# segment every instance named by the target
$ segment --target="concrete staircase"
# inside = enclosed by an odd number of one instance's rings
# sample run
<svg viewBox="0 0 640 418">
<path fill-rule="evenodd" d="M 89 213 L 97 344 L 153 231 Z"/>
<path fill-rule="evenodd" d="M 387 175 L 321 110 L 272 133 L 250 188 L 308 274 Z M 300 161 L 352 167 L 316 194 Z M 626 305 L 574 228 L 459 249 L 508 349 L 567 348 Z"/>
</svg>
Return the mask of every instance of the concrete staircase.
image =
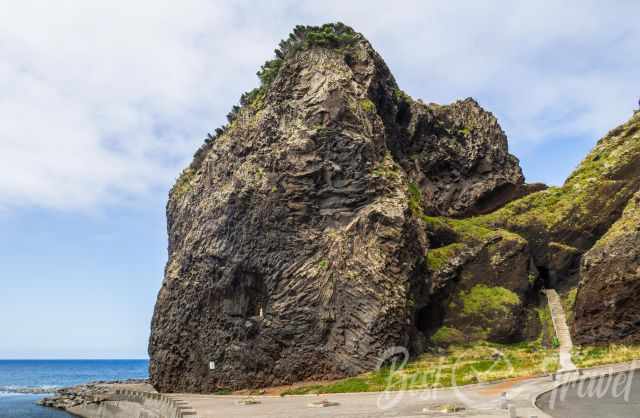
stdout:
<svg viewBox="0 0 640 418">
<path fill-rule="evenodd" d="M 560 372 L 576 370 L 576 367 L 571 358 L 571 352 L 573 345 L 570 332 L 568 328 L 564 311 L 561 300 L 555 289 L 546 289 L 545 291 L 556 335 L 559 342 L 560 366 Z"/>
</svg>

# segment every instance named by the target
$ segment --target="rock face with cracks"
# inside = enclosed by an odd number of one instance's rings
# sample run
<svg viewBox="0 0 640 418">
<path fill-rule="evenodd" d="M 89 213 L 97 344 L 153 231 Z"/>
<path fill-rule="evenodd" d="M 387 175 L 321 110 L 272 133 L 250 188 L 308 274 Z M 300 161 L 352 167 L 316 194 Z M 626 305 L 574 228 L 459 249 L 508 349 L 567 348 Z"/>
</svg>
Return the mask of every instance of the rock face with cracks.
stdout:
<svg viewBox="0 0 640 418">
<path fill-rule="evenodd" d="M 172 188 L 167 206 L 169 257 L 154 313 L 149 347 L 151 383 L 161 392 L 212 392 L 221 388 L 253 388 L 315 378 L 331 378 L 357 374 L 375 368 L 386 349 L 402 345 L 417 355 L 436 345 L 482 340 L 509 342 L 536 338 L 541 328 L 535 312 L 542 287 L 577 288 L 573 332 L 577 342 L 640 341 L 639 278 L 640 113 L 606 135 L 560 188 L 526 184 L 516 158 L 509 154 L 506 138 L 495 117 L 471 98 L 443 106 L 414 100 L 400 89 L 386 65 L 364 37 L 340 23 L 314 27 L 298 26 L 260 71 L 261 87 L 245 94 L 229 115 L 229 124 L 208 138 Z"/>
<path fill-rule="evenodd" d="M 184 171 L 170 193 L 168 208 L 169 259 L 154 313 L 149 349 L 151 381 L 159 391 L 210 392 L 222 387 L 237 388 L 281 384 L 312 377 L 333 377 L 350 375 L 374 368 L 382 352 L 393 346 L 412 346 L 421 333 L 416 324 L 416 310 L 428 304 L 434 288 L 423 259 L 428 247 L 424 221 L 415 209 L 416 205 L 438 214 L 461 214 L 472 212 L 490 195 L 521 187 L 524 180 L 516 159 L 508 153 L 505 138 L 494 117 L 471 99 L 448 106 L 423 105 L 402 93 L 382 59 L 360 34 L 329 25 L 319 28 L 297 28 L 296 46 L 267 67 L 277 69 L 275 76 L 236 111 L 230 125 L 198 151 L 191 166 Z"/>
</svg>

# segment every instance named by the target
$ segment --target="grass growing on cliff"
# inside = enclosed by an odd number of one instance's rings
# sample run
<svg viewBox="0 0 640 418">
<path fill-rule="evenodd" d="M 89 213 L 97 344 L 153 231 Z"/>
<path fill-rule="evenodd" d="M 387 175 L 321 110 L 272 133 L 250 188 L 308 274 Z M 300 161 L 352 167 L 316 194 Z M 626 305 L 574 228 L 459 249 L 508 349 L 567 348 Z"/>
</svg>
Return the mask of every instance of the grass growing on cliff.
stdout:
<svg viewBox="0 0 640 418">
<path fill-rule="evenodd" d="M 195 173 L 193 169 L 189 167 L 182 172 L 178 178 L 174 186 L 171 191 L 174 196 L 179 197 L 183 195 L 188 192 L 191 188 L 191 181 Z"/>
<path fill-rule="evenodd" d="M 467 339 L 465 335 L 460 331 L 458 329 L 446 326 L 441 326 L 431 337 L 431 341 L 438 346 L 443 347 L 458 344 L 464 344 Z"/>
<path fill-rule="evenodd" d="M 575 347 L 572 353 L 572 358 L 577 367 L 581 368 L 588 367 L 627 362 L 635 360 L 640 360 L 640 345 L 611 344 L 607 346 L 589 346 Z"/>
<path fill-rule="evenodd" d="M 231 128 L 233 124 L 244 109 L 248 108 L 254 111 L 260 110 L 264 105 L 267 91 L 280 72 L 287 58 L 293 56 L 298 52 L 315 47 L 338 49 L 349 48 L 359 39 L 359 34 L 350 27 L 340 22 L 315 26 L 297 25 L 286 39 L 280 41 L 278 48 L 274 51 L 275 57 L 265 62 L 256 74 L 260 81 L 260 86 L 242 94 L 239 101 L 239 105 L 234 105 L 227 115 L 228 124 L 215 129 L 215 135 L 208 135 L 205 144 L 209 146 Z"/>
<path fill-rule="evenodd" d="M 508 289 L 501 287 L 491 287 L 481 284 L 474 286 L 469 292 L 461 291 L 458 299 L 463 303 L 462 312 L 466 315 L 471 316 L 495 314 L 508 314 L 513 306 L 520 304 L 520 299 L 518 295 Z"/>
<path fill-rule="evenodd" d="M 455 243 L 442 247 L 428 250 L 426 259 L 427 261 L 427 265 L 430 271 L 436 271 L 442 268 L 447 262 L 447 261 L 465 247 L 464 244 L 459 243 Z"/>
<path fill-rule="evenodd" d="M 568 325 L 571 326 L 573 323 L 575 317 L 575 313 L 574 311 L 577 293 L 577 287 L 571 289 L 565 294 L 561 296 L 563 307 Z"/>
<path fill-rule="evenodd" d="M 541 326 L 541 332 L 537 342 L 539 345 L 549 348 L 553 348 L 553 340 L 555 337 L 555 330 L 549 309 L 547 305 L 535 309 L 536 310 Z"/>
<path fill-rule="evenodd" d="M 601 222 L 602 213 L 618 211 L 618 200 L 625 201 L 622 197 L 631 195 L 636 190 L 628 185 L 635 169 L 633 165 L 640 154 L 640 118 L 634 117 L 628 122 L 609 132 L 595 147 L 566 181 L 562 187 L 554 187 L 528 195 L 512 202 L 493 213 L 476 218 L 477 222 L 489 225 L 498 225 L 518 229 L 530 226 L 547 229 L 564 222 L 570 222 L 573 228 L 592 228 L 594 222 Z M 622 184 L 626 181 L 627 185 Z"/>
<path fill-rule="evenodd" d="M 418 216 L 423 216 L 422 195 L 420 189 L 416 183 L 409 183 L 407 192 L 408 196 L 408 204 L 409 208 L 415 216 L 420 217 Z"/>
<path fill-rule="evenodd" d="M 367 113 L 375 113 L 376 111 L 376 105 L 369 99 L 363 99 L 359 101 L 359 106 Z"/>
<path fill-rule="evenodd" d="M 399 370 L 388 368 L 327 384 L 303 386 L 283 392 L 282 395 L 289 395 L 398 390 L 439 388 L 493 381 L 518 377 L 533 376 L 556 371 L 558 367 L 557 353 L 552 350 L 545 350 L 535 343 L 509 345 L 493 344 L 485 342 L 467 346 L 459 345 L 449 347 L 443 354 L 425 354 Z"/>
</svg>

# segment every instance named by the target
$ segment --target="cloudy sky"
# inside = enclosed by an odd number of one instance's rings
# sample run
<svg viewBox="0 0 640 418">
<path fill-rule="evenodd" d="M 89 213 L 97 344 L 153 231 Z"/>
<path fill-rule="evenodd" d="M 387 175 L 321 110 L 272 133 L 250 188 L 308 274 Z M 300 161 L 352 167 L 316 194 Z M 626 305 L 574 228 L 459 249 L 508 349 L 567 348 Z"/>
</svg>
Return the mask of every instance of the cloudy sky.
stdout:
<svg viewBox="0 0 640 418">
<path fill-rule="evenodd" d="M 62 0 L 56 1 L 0 0 L 0 333 L 0 357 L 144 357 L 149 320 L 166 256 L 164 209 L 168 189 L 206 135 L 224 122 L 224 116 L 242 93 L 258 85 L 255 72 L 294 25 L 343 21 L 364 34 L 387 61 L 401 87 L 415 98 L 442 103 L 471 96 L 496 115 L 508 135 L 512 152 L 521 159 L 527 180 L 559 185 L 599 137 L 630 116 L 640 96 L 639 1 L 470 1 L 254 1 Z"/>
</svg>

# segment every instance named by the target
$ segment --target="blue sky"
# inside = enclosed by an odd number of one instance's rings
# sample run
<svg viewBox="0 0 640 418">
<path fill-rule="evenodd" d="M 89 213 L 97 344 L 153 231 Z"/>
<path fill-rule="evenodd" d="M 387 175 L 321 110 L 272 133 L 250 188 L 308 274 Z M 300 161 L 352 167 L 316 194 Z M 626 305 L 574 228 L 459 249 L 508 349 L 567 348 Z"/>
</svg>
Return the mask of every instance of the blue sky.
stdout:
<svg viewBox="0 0 640 418">
<path fill-rule="evenodd" d="M 640 95 L 639 25 L 640 5 L 637 1 L 600 2 L 596 1 L 462 1 L 458 2 L 396 1 L 391 9 L 387 1 L 296 1 L 262 2 L 187 0 L 179 2 L 137 1 L 0 1 L 0 285 L 0 358 L 132 358 L 145 357 L 150 318 L 166 259 L 165 204 L 168 189 L 206 135 L 224 122 L 224 116 L 242 93 L 258 85 L 255 72 L 294 25 L 343 21 L 365 34 L 387 62 L 401 87 L 415 98 L 441 103 L 472 96 L 496 115 L 507 134 L 512 152 L 520 158 L 527 180 L 559 185 L 601 135 L 629 117 Z"/>
</svg>

